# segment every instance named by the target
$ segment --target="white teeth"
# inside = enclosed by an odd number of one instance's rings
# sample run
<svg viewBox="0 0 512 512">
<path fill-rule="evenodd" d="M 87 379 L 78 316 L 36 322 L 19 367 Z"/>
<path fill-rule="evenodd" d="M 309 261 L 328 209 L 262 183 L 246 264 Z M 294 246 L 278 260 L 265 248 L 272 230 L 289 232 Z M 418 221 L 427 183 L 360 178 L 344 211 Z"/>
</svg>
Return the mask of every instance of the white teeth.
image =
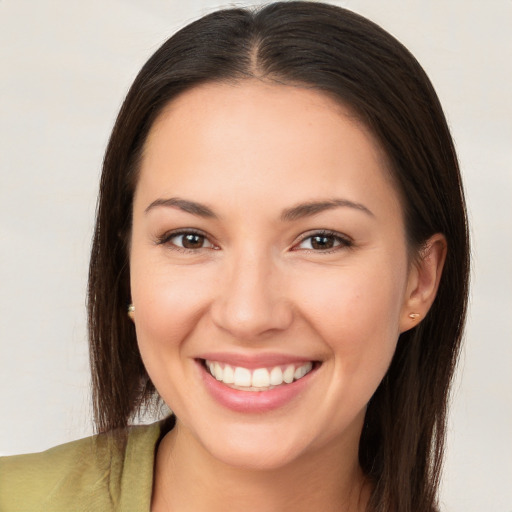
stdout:
<svg viewBox="0 0 512 512">
<path fill-rule="evenodd" d="M 274 386 L 281 385 L 283 382 L 283 373 L 280 367 L 275 367 L 271 370 L 270 375 L 270 384 Z"/>
<path fill-rule="evenodd" d="M 297 368 L 294 373 L 294 379 L 297 380 L 301 378 L 307 374 L 312 368 L 312 364 L 313 363 L 309 362 L 304 365 Z"/>
<path fill-rule="evenodd" d="M 207 367 L 214 378 L 237 389 L 240 388 L 250 391 L 261 391 L 271 389 L 284 383 L 289 384 L 295 380 L 299 380 L 312 370 L 313 366 L 313 362 L 309 362 L 299 365 L 290 364 L 285 367 L 277 366 L 270 368 L 259 368 L 252 370 L 242 367 L 233 367 L 229 365 L 212 361 L 205 361 Z"/>
<path fill-rule="evenodd" d="M 215 362 L 214 365 L 213 375 L 217 380 L 222 381 L 223 379 L 223 369 L 218 362 Z"/>
<path fill-rule="evenodd" d="M 248 369 L 240 367 L 236 367 L 234 371 L 234 384 L 238 386 L 251 387 L 251 373 Z"/>
<path fill-rule="evenodd" d="M 228 365 L 225 365 L 223 375 L 223 382 L 227 384 L 233 384 L 234 382 L 234 371 L 232 367 Z"/>
<path fill-rule="evenodd" d="M 283 379 L 285 383 L 289 383 L 293 382 L 295 369 L 294 365 L 288 365 L 283 373 Z"/>
<path fill-rule="evenodd" d="M 268 387 L 270 384 L 270 376 L 268 370 L 264 368 L 254 370 L 252 377 L 252 387 Z"/>
</svg>

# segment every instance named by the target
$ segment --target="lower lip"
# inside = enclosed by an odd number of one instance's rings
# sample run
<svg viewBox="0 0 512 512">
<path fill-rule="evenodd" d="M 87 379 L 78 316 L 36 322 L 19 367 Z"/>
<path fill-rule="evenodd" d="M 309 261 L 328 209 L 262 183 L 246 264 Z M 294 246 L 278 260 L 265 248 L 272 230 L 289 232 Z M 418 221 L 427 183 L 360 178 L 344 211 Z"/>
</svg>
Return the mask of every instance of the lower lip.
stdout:
<svg viewBox="0 0 512 512">
<path fill-rule="evenodd" d="M 201 376 L 206 388 L 213 398 L 223 406 L 236 412 L 249 413 L 259 413 L 266 412 L 281 408 L 302 394 L 317 368 L 315 367 L 310 372 L 300 379 L 289 384 L 283 384 L 267 391 L 245 391 L 233 389 L 214 378 L 206 369 L 202 362 L 197 361 L 201 371 Z"/>
</svg>

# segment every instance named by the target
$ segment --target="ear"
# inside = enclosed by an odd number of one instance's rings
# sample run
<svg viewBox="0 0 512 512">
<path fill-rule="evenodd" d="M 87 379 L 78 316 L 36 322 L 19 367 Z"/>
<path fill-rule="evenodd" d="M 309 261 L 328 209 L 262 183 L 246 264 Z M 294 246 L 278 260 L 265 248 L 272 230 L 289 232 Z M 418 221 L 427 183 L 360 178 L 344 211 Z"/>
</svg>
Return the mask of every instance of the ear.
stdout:
<svg viewBox="0 0 512 512">
<path fill-rule="evenodd" d="M 406 331 L 416 326 L 427 314 L 436 296 L 440 281 L 447 253 L 447 245 L 446 238 L 439 233 L 434 235 L 426 242 L 413 262 L 409 271 L 407 286 L 404 302 L 401 313 L 400 324 L 400 332 Z"/>
</svg>

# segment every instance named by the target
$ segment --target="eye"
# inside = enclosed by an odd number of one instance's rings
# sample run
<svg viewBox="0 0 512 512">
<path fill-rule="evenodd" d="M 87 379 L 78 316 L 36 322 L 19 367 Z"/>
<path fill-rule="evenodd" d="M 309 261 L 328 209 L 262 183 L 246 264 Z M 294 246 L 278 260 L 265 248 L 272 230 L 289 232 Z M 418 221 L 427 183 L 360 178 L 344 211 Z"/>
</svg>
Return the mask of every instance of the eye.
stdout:
<svg viewBox="0 0 512 512">
<path fill-rule="evenodd" d="M 299 244 L 294 247 L 294 250 L 301 250 L 322 252 L 322 251 L 326 252 L 352 246 L 352 242 L 349 238 L 338 233 L 324 231 L 318 232 L 303 237 Z"/>
<path fill-rule="evenodd" d="M 207 236 L 201 233 L 193 231 L 181 231 L 177 232 L 173 232 L 165 234 L 158 240 L 158 244 L 168 244 L 172 247 L 178 250 L 196 250 L 208 248 L 213 249 L 217 248 L 207 237 Z"/>
</svg>

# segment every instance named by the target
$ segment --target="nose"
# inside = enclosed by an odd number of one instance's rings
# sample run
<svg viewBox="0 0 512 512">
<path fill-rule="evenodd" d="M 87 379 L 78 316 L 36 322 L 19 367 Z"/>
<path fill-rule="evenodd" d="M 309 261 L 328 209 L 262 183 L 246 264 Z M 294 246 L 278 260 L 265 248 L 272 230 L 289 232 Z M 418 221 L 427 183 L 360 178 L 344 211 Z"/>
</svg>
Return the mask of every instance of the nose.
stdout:
<svg viewBox="0 0 512 512">
<path fill-rule="evenodd" d="M 223 273 L 220 277 L 221 283 L 211 309 L 213 321 L 220 329 L 229 332 L 231 336 L 241 341 L 255 341 L 270 334 L 285 330 L 289 327 L 293 319 L 293 309 L 290 301 L 285 295 L 285 277 L 271 257 L 254 251 L 246 250 L 244 254 L 239 254 L 226 261 Z"/>
</svg>

